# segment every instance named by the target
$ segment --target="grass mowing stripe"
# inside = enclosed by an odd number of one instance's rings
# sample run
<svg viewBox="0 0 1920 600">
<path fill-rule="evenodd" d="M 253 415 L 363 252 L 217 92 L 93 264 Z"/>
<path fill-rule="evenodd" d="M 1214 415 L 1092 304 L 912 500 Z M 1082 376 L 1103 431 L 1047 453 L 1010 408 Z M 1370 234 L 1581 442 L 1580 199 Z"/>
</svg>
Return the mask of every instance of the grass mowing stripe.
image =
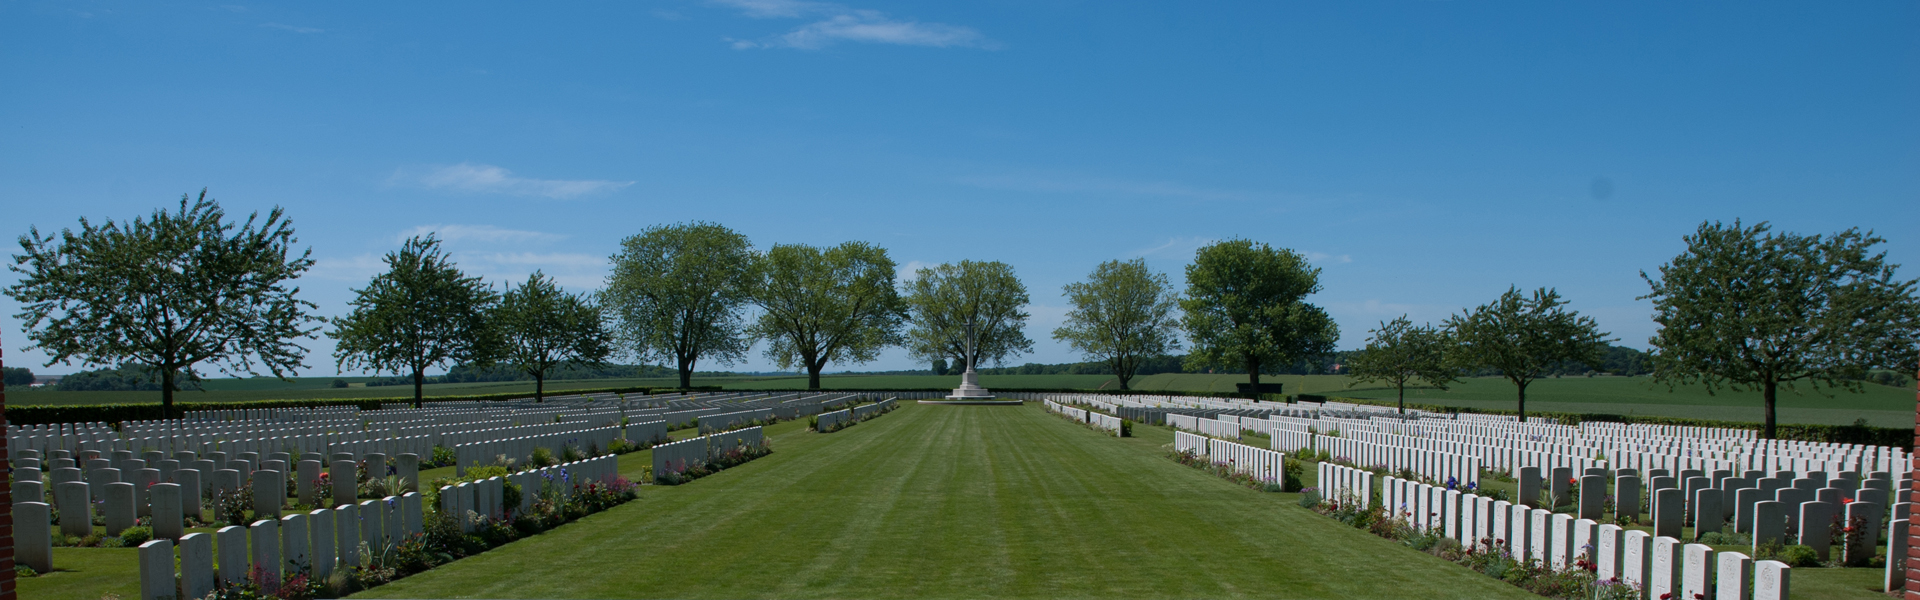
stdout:
<svg viewBox="0 0 1920 600">
<path fill-rule="evenodd" d="M 864 597 L 887 598 L 1004 597 L 1530 597 L 1515 588 L 1335 523 L 1291 504 L 1293 495 L 1251 492 L 1162 457 L 1166 435 L 1142 426 L 1143 438 L 1116 439 L 1064 421 L 1038 407 L 907 406 L 887 416 L 833 434 L 777 433 L 776 454 L 686 485 L 646 489 L 640 502 L 365 593 L 369 597 Z"/>
</svg>

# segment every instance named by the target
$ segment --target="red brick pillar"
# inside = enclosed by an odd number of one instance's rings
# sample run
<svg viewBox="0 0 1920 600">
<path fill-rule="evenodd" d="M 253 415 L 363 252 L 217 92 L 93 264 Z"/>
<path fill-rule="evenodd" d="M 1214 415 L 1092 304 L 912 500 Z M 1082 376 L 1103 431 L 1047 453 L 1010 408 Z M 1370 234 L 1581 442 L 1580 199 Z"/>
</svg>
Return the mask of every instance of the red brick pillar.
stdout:
<svg viewBox="0 0 1920 600">
<path fill-rule="evenodd" d="M 6 473 L 5 485 L 0 487 L 0 600 L 16 600 L 15 561 L 11 506 L 13 502 L 11 497 L 12 469 L 6 443 L 5 395 L 4 382 L 0 382 L 0 469 Z M 0 367 L 4 367 L 4 361 L 0 359 Z"/>
<path fill-rule="evenodd" d="M 1906 533 L 1909 537 L 1907 555 L 1904 559 L 1906 566 L 1906 580 L 1904 597 L 1910 600 L 1920 600 L 1920 547 L 1916 547 L 1915 543 L 1920 543 L 1920 527 L 1916 527 L 1914 520 L 1910 518 Z M 1900 493 L 1910 499 L 1915 497 L 1916 492 L 1920 492 L 1920 468 L 1916 468 L 1910 457 L 1909 472 L 1909 489 Z M 1920 451 L 1920 373 L 1916 373 L 1916 421 L 1914 450 Z M 1894 498 L 1895 503 L 1903 498 Z M 1889 562 L 1895 557 L 1888 557 Z"/>
</svg>

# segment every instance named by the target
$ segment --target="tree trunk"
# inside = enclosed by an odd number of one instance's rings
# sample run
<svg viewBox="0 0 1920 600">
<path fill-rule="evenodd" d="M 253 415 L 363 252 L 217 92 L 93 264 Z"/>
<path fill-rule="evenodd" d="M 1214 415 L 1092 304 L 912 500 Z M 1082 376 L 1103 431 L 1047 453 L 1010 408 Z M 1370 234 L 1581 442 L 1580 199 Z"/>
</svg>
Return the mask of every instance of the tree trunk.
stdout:
<svg viewBox="0 0 1920 600">
<path fill-rule="evenodd" d="M 1258 400 L 1259 396 L 1259 359 L 1249 355 L 1246 360 L 1250 386 L 1249 393 L 1249 398 Z"/>
<path fill-rule="evenodd" d="M 1525 412 L 1526 388 L 1527 383 L 1516 382 L 1518 391 L 1517 406 L 1518 419 L 1519 423 L 1524 425 L 1526 421 Z"/>
<path fill-rule="evenodd" d="M 1119 389 L 1123 391 L 1129 390 L 1129 382 L 1133 374 L 1132 370 L 1124 368 L 1120 359 L 1116 359 L 1109 364 L 1119 383 Z"/>
<path fill-rule="evenodd" d="M 539 372 L 537 373 L 533 373 L 536 379 L 536 403 L 544 402 L 544 372 Z"/>
<path fill-rule="evenodd" d="M 692 387 L 690 382 L 692 373 L 693 361 L 683 357 L 678 360 L 678 370 L 680 382 L 680 388 L 684 390 Z"/>
<path fill-rule="evenodd" d="M 1769 375 L 1763 384 L 1764 416 L 1764 424 L 1763 439 L 1776 439 L 1776 416 L 1777 382 Z"/>
<path fill-rule="evenodd" d="M 423 407 L 423 392 L 424 366 L 418 366 L 413 370 L 414 392 L 414 407 L 417 409 Z"/>
<path fill-rule="evenodd" d="M 163 397 L 161 416 L 162 420 L 171 418 L 173 411 L 174 398 L 173 396 L 174 388 L 174 373 L 172 368 L 162 368 L 162 399 Z"/>
<path fill-rule="evenodd" d="M 1405 411 L 1404 404 L 1404 389 L 1405 383 L 1403 382 L 1398 385 L 1398 412 L 1403 415 Z"/>
<path fill-rule="evenodd" d="M 807 366 L 809 374 L 808 390 L 815 391 L 820 390 L 820 374 L 824 367 L 824 361 L 817 363 L 809 360 Z"/>
</svg>

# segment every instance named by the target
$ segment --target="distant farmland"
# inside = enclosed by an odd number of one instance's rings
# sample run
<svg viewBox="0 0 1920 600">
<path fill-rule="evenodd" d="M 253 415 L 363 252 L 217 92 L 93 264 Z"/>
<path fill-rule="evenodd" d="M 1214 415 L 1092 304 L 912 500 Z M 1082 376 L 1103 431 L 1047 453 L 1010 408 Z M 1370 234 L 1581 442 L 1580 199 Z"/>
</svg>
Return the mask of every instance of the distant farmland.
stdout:
<svg viewBox="0 0 1920 600">
<path fill-rule="evenodd" d="M 1762 420 L 1758 392 L 1707 394 L 1701 386 L 1683 386 L 1673 390 L 1646 377 L 1571 377 L 1540 380 L 1529 388 L 1528 410 L 1560 412 L 1653 415 L 1749 422 Z M 1907 427 L 1914 421 L 1915 390 L 1866 383 L 1864 394 L 1824 389 L 1821 393 L 1781 391 L 1780 420 L 1787 423 L 1848 424 L 1863 418 L 1876 427 Z M 207 391 L 179 391 L 175 399 L 185 402 L 222 402 L 279 399 L 356 398 L 411 398 L 411 386 L 330 388 L 333 377 L 314 377 L 285 382 L 269 378 L 208 380 Z M 1414 388 L 1407 390 L 1408 402 L 1471 408 L 1512 410 L 1515 396 L 1513 386 L 1502 378 L 1469 378 L 1446 389 Z M 1349 377 L 1333 375 L 1262 376 L 1262 381 L 1284 384 L 1286 392 L 1391 400 L 1395 390 L 1370 383 L 1353 386 Z M 9 405 L 136 403 L 159 402 L 159 392 L 59 392 L 17 389 L 7 390 Z M 1116 390 L 1118 381 L 1106 375 L 982 375 L 982 384 L 988 388 Z M 825 375 L 821 384 L 827 389 L 941 389 L 957 385 L 957 376 L 909 375 Z M 1183 373 L 1134 377 L 1131 388 L 1144 391 L 1233 392 L 1246 375 Z M 805 388 L 805 376 L 696 377 L 693 384 L 739 390 L 788 390 Z M 429 397 L 486 394 L 532 394 L 533 382 L 429 384 L 424 390 Z M 547 390 L 554 394 L 572 390 L 638 387 L 670 387 L 678 384 L 675 378 L 549 380 Z M 370 378 L 341 378 L 355 384 Z"/>
</svg>

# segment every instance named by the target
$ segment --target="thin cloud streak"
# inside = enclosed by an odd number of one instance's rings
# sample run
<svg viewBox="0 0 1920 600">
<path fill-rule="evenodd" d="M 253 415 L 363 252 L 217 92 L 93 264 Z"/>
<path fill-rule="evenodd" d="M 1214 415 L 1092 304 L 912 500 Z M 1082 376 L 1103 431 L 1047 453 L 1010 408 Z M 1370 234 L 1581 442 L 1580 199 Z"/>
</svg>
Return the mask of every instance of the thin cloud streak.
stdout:
<svg viewBox="0 0 1920 600">
<path fill-rule="evenodd" d="M 1218 239 L 1207 237 L 1174 237 L 1168 239 L 1165 243 L 1155 246 L 1140 249 L 1129 252 L 1125 256 L 1139 258 L 1157 258 L 1190 259 L 1199 248 L 1215 243 Z"/>
<path fill-rule="evenodd" d="M 302 27 L 270 22 L 261 24 L 259 27 L 283 30 L 301 34 L 313 34 L 324 33 L 325 29 L 306 27 Z"/>
<path fill-rule="evenodd" d="M 632 185 L 634 181 L 540 179 L 517 177 L 506 169 L 492 165 L 461 163 L 456 165 L 435 167 L 423 171 L 397 170 L 389 181 L 434 189 L 442 189 L 478 193 L 489 193 L 562 199 L 613 191 Z"/>
<path fill-rule="evenodd" d="M 1060 178 L 1004 175 L 1006 176 L 971 176 L 956 178 L 957 183 L 993 190 L 1052 193 L 1087 194 L 1093 193 L 1186 198 L 1202 200 L 1245 200 L 1254 198 L 1255 194 L 1239 191 L 1204 188 L 1163 181 L 1137 181 L 1095 178 Z"/>
<path fill-rule="evenodd" d="M 1000 45 L 971 27 L 893 18 L 880 11 L 851 8 L 840 4 L 794 0 L 713 0 L 713 4 L 736 9 L 744 16 L 759 19 L 824 17 L 786 33 L 756 40 L 725 38 L 734 49 L 781 48 L 807 50 L 818 50 L 843 42 L 916 46 L 941 48 L 962 47 L 998 49 Z"/>
<path fill-rule="evenodd" d="M 395 239 L 399 242 L 403 242 L 407 239 L 428 234 L 435 234 L 437 238 L 449 243 L 467 241 L 497 243 L 502 242 L 547 242 L 567 239 L 565 235 L 534 231 L 507 229 L 489 225 L 433 224 L 413 227 L 398 234 Z"/>
</svg>

